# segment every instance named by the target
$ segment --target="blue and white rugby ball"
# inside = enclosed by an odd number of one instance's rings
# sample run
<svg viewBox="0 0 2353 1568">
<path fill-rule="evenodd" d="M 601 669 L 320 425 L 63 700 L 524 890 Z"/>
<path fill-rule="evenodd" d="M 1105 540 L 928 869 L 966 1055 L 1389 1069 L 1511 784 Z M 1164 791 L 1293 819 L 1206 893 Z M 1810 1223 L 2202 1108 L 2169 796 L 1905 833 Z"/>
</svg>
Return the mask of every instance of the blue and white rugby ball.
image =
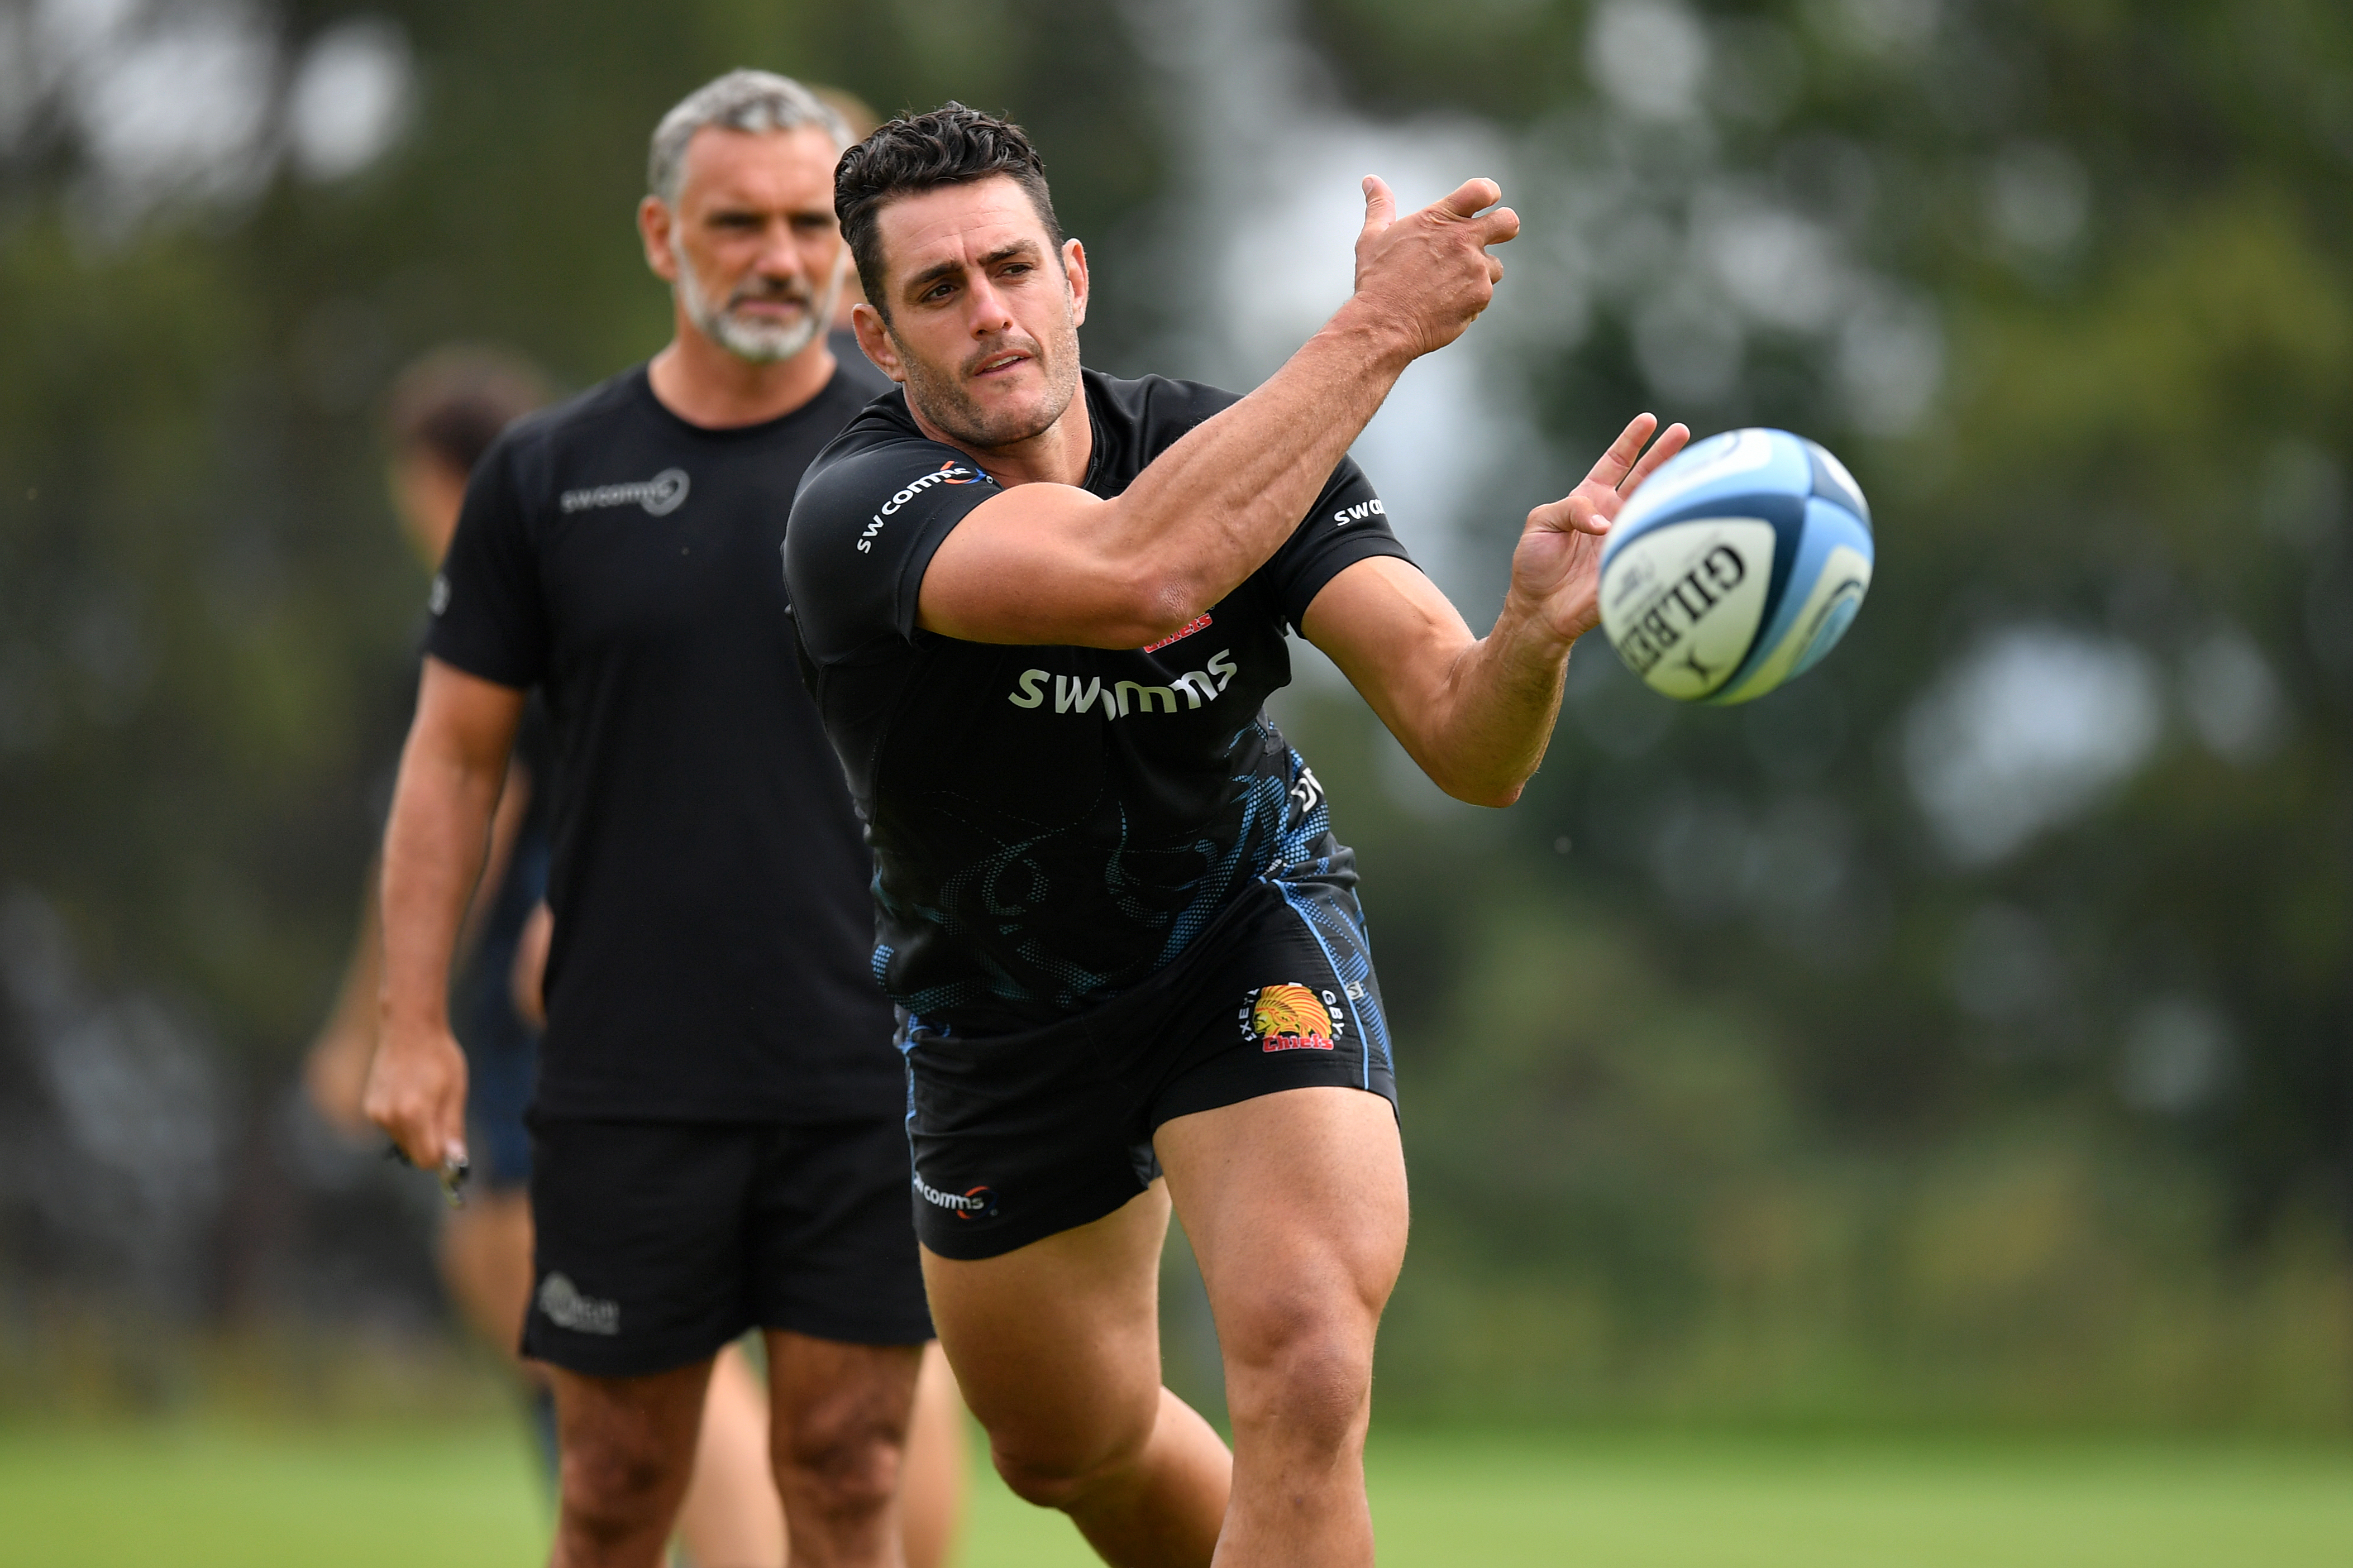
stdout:
<svg viewBox="0 0 2353 1568">
<path fill-rule="evenodd" d="M 1783 430 L 1747 428 L 1717 435 L 1692 446 L 1652 473 L 1620 512 L 1605 546 L 1599 574 L 1603 629 L 1625 663 L 1651 689 L 1678 700 L 1733 704 L 1759 698 L 1817 663 L 1844 634 L 1868 592 L 1874 555 L 1868 505 L 1844 465 L 1820 445 Z"/>
</svg>

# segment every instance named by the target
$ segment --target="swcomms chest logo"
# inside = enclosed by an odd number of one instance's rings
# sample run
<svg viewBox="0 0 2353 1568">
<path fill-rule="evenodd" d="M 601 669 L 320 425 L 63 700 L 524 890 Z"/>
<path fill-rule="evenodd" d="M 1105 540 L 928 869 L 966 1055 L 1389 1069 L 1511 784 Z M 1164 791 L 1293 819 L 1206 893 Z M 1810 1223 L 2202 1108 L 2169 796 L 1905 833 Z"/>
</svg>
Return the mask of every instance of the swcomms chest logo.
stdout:
<svg viewBox="0 0 2353 1568">
<path fill-rule="evenodd" d="M 921 476 L 898 491 L 875 512 L 854 546 L 859 552 L 870 552 L 890 518 L 923 491 L 938 485 L 963 485 L 984 481 L 987 477 L 975 468 L 956 464 L 951 459 L 937 469 Z"/>
<path fill-rule="evenodd" d="M 1239 671 L 1227 648 L 1208 656 L 1206 670 L 1181 672 L 1164 685 L 1118 679 L 1106 687 L 1101 676 L 1077 677 L 1059 675 L 1037 668 L 1023 671 L 1007 700 L 1013 706 L 1026 710 L 1040 709 L 1047 700 L 1048 682 L 1051 682 L 1055 713 L 1085 715 L 1099 705 L 1104 720 L 1123 719 L 1132 714 L 1176 713 L 1181 695 L 1187 711 L 1196 710 L 1219 700 Z"/>
<path fill-rule="evenodd" d="M 564 491 L 558 500 L 561 511 L 566 514 L 636 504 L 650 516 L 660 517 L 673 512 L 686 501 L 691 489 L 691 478 L 684 469 L 670 467 L 646 481 L 609 484 Z"/>
</svg>

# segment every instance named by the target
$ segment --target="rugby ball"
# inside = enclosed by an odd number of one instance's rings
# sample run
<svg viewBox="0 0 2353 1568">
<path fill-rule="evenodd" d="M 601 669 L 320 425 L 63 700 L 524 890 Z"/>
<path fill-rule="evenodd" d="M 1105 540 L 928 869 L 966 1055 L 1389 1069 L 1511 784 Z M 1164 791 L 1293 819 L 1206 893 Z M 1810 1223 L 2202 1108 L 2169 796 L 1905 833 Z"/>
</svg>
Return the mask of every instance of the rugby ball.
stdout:
<svg viewBox="0 0 2353 1568">
<path fill-rule="evenodd" d="M 1874 555 L 1868 505 L 1844 465 L 1816 442 L 1777 429 L 1749 428 L 1723 433 L 1694 444 L 1662 466 L 1641 485 L 1615 521 L 1601 562 L 1599 589 L 1604 631 L 1626 665 L 1651 689 L 1678 700 L 1735 705 L 1762 696 L 1812 667 L 1838 642 L 1860 607 L 1871 580 Z"/>
</svg>

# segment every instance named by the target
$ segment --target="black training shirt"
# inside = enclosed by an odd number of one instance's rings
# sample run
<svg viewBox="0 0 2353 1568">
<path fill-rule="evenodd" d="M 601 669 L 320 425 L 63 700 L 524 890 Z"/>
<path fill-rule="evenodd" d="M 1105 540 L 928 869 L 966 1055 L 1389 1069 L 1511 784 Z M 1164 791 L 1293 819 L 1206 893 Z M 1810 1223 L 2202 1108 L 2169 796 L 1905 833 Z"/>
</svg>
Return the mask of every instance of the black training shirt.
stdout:
<svg viewBox="0 0 2353 1568">
<path fill-rule="evenodd" d="M 811 464 L 794 508 L 785 562 L 807 671 L 875 852 L 878 933 L 874 971 L 892 998 L 934 1027 L 989 1034 L 1051 1021 L 1109 998 L 1168 963 L 1236 894 L 1276 866 L 1293 791 L 1314 792 L 1261 707 L 1291 676 L 1285 632 L 1341 569 L 1371 556 L 1406 557 L 1355 461 L 1345 458 L 1288 541 L 1248 580 L 1174 637 L 1136 651 L 970 644 L 916 628 L 923 574 L 947 532 L 998 488 L 963 454 L 923 437 L 897 391 L 871 405 Z M 1124 382 L 1087 372 L 1082 380 L 1094 440 L 1085 489 L 1116 497 L 1156 455 L 1237 398 L 1213 388 L 1156 377 Z"/>
<path fill-rule="evenodd" d="M 806 1120 L 889 1113 L 902 1098 L 889 1007 L 871 977 L 870 864 L 838 765 L 798 676 L 777 567 L 792 497 L 806 466 L 883 384 L 863 363 L 844 367 L 810 404 L 774 422 L 722 431 L 693 426 L 659 405 L 641 367 L 510 428 L 477 468 L 434 601 L 427 652 L 461 670 L 506 686 L 544 689 L 559 752 L 550 896 L 555 918 L 536 1110 L 551 1116 L 696 1120 Z"/>
</svg>

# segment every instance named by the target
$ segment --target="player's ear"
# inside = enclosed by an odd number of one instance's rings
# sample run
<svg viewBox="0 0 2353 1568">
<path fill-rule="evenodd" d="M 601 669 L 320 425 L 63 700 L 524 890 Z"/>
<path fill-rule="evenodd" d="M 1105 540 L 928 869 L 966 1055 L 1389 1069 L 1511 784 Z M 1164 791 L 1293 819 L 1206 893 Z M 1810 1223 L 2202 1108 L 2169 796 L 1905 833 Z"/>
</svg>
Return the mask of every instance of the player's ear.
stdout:
<svg viewBox="0 0 2353 1568">
<path fill-rule="evenodd" d="M 678 262 L 672 244 L 674 226 L 670 207 L 658 197 L 649 195 L 641 201 L 638 213 L 638 221 L 648 265 L 652 271 L 665 281 L 675 282 L 678 276 Z"/>
<path fill-rule="evenodd" d="M 860 300 L 852 306 L 851 326 L 860 346 L 871 362 L 892 381 L 904 384 L 906 376 L 891 335 L 879 311 L 870 303 Z"/>
<path fill-rule="evenodd" d="M 1082 241 L 1070 237 L 1063 244 L 1060 259 L 1065 276 L 1074 325 L 1084 325 L 1090 285 L 1086 256 Z"/>
</svg>

